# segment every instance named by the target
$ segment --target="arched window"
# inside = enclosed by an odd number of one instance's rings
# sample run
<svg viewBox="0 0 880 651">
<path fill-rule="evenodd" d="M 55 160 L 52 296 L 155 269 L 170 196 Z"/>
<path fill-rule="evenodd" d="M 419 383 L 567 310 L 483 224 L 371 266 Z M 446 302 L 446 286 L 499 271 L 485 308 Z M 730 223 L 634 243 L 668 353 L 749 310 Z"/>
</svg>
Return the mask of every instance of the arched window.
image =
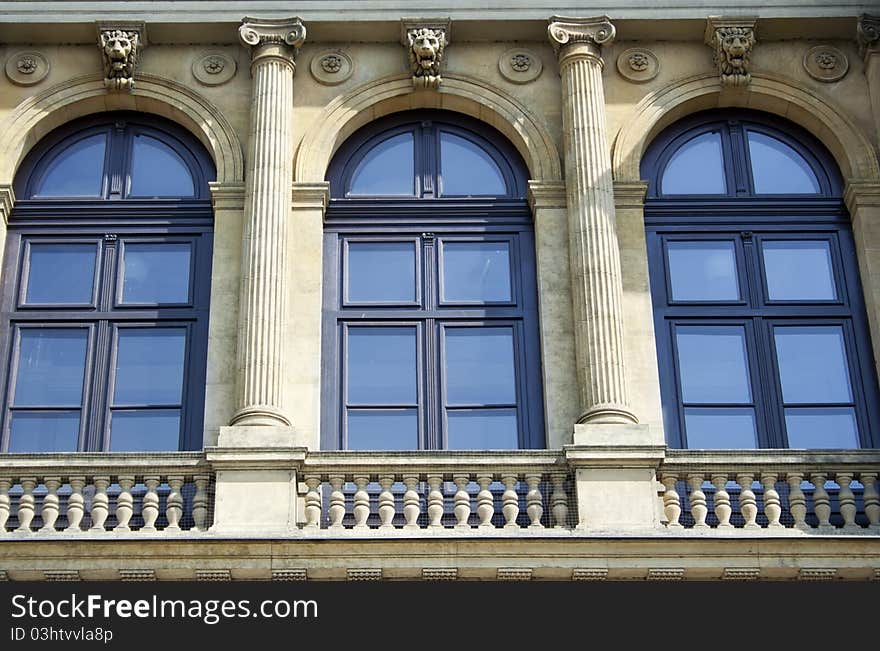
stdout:
<svg viewBox="0 0 880 651">
<path fill-rule="evenodd" d="M 10 452 L 71 451 L 139 451 L 201 448 L 213 221 L 208 189 L 215 170 L 205 150 L 190 134 L 168 122 L 136 113 L 110 113 L 75 121 L 52 132 L 26 156 L 15 179 L 16 204 L 11 214 L 4 259 L 3 312 L 3 344 L 9 372 L 4 376 L 2 450 Z"/>
<path fill-rule="evenodd" d="M 653 303 L 667 439 L 671 446 L 694 448 L 873 448 L 878 442 L 877 386 L 850 223 L 841 198 L 841 180 L 833 160 L 815 138 L 790 123 L 750 110 L 699 113 L 665 130 L 651 145 L 642 162 L 642 176 L 650 181 L 645 211 Z"/>
<path fill-rule="evenodd" d="M 491 449 L 532 448 L 544 446 L 533 230 L 525 193 L 526 171 L 518 154 L 501 135 L 483 123 L 444 113 L 422 111 L 389 116 L 356 132 L 338 151 L 328 170 L 332 198 L 326 214 L 325 242 L 323 446 L 332 449 Z"/>
</svg>

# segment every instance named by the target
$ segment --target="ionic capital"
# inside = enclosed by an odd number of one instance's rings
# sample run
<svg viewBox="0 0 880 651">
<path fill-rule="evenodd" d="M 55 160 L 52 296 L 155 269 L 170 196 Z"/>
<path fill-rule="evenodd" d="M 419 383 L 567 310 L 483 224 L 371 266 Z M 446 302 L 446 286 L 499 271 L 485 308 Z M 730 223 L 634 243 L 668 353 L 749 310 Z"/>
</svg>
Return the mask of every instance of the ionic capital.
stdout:
<svg viewBox="0 0 880 651">
<path fill-rule="evenodd" d="M 602 65 L 601 47 L 612 43 L 617 31 L 608 16 L 603 16 L 588 18 L 574 18 L 554 16 L 549 19 L 548 36 L 561 64 L 574 57 L 587 57 Z"/>
<path fill-rule="evenodd" d="M 866 14 L 862 14 L 858 19 L 857 28 L 857 38 L 860 55 L 866 58 L 869 54 L 876 52 L 880 52 L 880 16 L 874 16 Z"/>
<path fill-rule="evenodd" d="M 252 67 L 259 61 L 269 59 L 280 59 L 289 64 L 295 71 L 295 64 L 296 54 L 306 38 L 306 29 L 300 18 L 296 17 L 281 19 L 262 19 L 250 17 L 244 17 L 239 28 L 239 36 L 241 43 L 252 48 Z"/>
</svg>

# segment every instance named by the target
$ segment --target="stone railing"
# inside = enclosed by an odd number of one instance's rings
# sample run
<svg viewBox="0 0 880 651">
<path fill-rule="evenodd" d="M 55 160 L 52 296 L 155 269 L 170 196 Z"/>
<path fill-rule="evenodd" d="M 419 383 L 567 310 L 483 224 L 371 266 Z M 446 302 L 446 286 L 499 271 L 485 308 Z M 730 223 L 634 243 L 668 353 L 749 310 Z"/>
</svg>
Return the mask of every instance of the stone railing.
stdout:
<svg viewBox="0 0 880 651">
<path fill-rule="evenodd" d="M 154 535 L 205 531 L 210 524 L 212 474 L 201 453 L 100 453 L 0 455 L 0 536 L 40 534 L 46 536 L 113 533 Z"/>
<path fill-rule="evenodd" d="M 835 452 L 784 450 L 742 451 L 691 451 L 669 450 L 658 472 L 666 524 L 669 530 L 691 529 L 695 531 L 785 533 L 786 528 L 794 533 L 863 533 L 880 534 L 880 499 L 877 482 L 880 475 L 880 453 L 871 450 Z"/>
<path fill-rule="evenodd" d="M 375 535 L 425 533 L 509 534 L 566 532 L 574 527 L 576 514 L 573 495 L 573 476 L 558 452 L 530 450 L 511 452 L 384 453 L 380 455 L 352 452 L 313 452 L 306 457 L 300 470 L 300 480 L 303 487 L 304 519 L 302 530 L 305 535 L 337 535 L 343 533 Z"/>
</svg>

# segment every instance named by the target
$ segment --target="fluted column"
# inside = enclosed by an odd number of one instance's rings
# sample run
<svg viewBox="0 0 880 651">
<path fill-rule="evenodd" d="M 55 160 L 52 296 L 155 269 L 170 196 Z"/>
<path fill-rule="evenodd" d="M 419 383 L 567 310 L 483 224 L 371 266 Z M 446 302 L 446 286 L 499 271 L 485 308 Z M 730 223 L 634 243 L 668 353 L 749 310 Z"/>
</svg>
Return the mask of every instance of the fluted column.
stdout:
<svg viewBox="0 0 880 651">
<path fill-rule="evenodd" d="M 552 17 L 548 30 L 550 39 L 557 53 L 562 81 L 563 123 L 569 233 L 577 368 L 581 402 L 580 423 L 632 423 L 638 422 L 629 405 L 625 378 L 622 319 L 622 286 L 619 249 L 616 235 L 614 199 L 603 90 L 601 47 L 614 39 L 616 29 L 605 16 L 593 19 Z"/>
<path fill-rule="evenodd" d="M 238 32 L 242 43 L 252 48 L 251 72 L 253 79 L 251 115 L 248 152 L 245 207 L 245 228 L 242 255 L 242 274 L 238 342 L 238 376 L 237 409 L 231 423 L 245 425 L 291 425 L 282 408 L 282 391 L 284 368 L 283 323 L 285 312 L 287 234 L 291 202 L 293 108 L 293 85 L 296 52 L 305 39 L 305 28 L 298 18 L 271 20 L 245 18 Z"/>
</svg>

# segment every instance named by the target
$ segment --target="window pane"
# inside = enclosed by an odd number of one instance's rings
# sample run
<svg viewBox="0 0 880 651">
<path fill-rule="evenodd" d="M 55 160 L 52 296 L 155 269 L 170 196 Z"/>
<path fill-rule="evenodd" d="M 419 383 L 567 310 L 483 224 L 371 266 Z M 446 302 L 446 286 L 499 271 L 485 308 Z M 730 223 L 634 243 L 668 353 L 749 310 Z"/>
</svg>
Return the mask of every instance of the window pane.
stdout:
<svg viewBox="0 0 880 651">
<path fill-rule="evenodd" d="M 157 139 L 138 133 L 133 139 L 133 157 L 131 169 L 131 181 L 129 196 L 142 197 L 191 197 L 195 195 L 195 188 L 190 171 L 183 159 L 170 147 Z"/>
<path fill-rule="evenodd" d="M 11 419 L 8 451 L 12 453 L 31 452 L 64 452 L 77 450 L 80 422 L 80 412 L 40 412 L 14 413 Z"/>
<path fill-rule="evenodd" d="M 416 300 L 416 248 L 414 242 L 349 242 L 347 264 L 348 302 L 411 302 Z"/>
<path fill-rule="evenodd" d="M 124 328 L 118 329 L 114 405 L 181 405 L 186 339 L 186 330 L 182 328 L 147 328 L 143 329 Z"/>
<path fill-rule="evenodd" d="M 479 450 L 484 449 L 518 449 L 517 415 L 515 409 L 489 409 L 487 410 L 447 410 L 448 435 L 448 445 L 449 449 Z"/>
<path fill-rule="evenodd" d="M 442 194 L 446 196 L 457 195 L 487 195 L 500 196 L 508 194 L 503 175 L 492 157 L 480 147 L 464 138 L 445 132 L 441 132 L 441 180 Z"/>
<path fill-rule="evenodd" d="M 809 408 L 785 409 L 785 418 L 789 447 L 793 448 L 846 449 L 859 448 L 859 441 L 854 409 L 850 407 L 844 408 Z"/>
<path fill-rule="evenodd" d="M 347 449 L 354 450 L 412 450 L 418 448 L 417 409 L 379 410 L 360 410 L 348 409 L 348 442 Z"/>
<path fill-rule="evenodd" d="M 444 242 L 442 247 L 443 255 L 443 301 L 484 302 L 511 301 L 510 258 L 508 242 Z"/>
<path fill-rule="evenodd" d="M 106 142 L 106 134 L 101 133 L 78 140 L 56 155 L 49 165 L 33 195 L 40 197 L 100 197 L 103 193 L 103 177 Z"/>
<path fill-rule="evenodd" d="M 802 327 L 787 327 L 775 327 L 774 333 L 777 357 L 783 392 L 784 403 L 824 403 L 851 402 L 852 398 L 843 330 L 840 326 Z"/>
<path fill-rule="evenodd" d="M 414 149 L 412 133 L 403 133 L 387 139 L 372 148 L 363 158 L 352 175 L 349 191 L 349 195 L 403 195 L 412 196 L 414 192 Z"/>
<path fill-rule="evenodd" d="M 72 244 L 37 244 L 31 243 L 29 248 L 28 271 L 25 302 L 29 304 L 88 304 L 92 303 L 97 249 L 94 243 Z"/>
<path fill-rule="evenodd" d="M 739 292 L 734 245 L 733 241 L 671 241 L 667 244 L 672 300 L 679 301 L 723 301 L 738 300 L 740 296 Z"/>
<path fill-rule="evenodd" d="M 445 344 L 445 380 L 447 405 L 471 405 L 516 404 L 513 336 L 512 328 L 456 328 L 444 328 Z"/>
<path fill-rule="evenodd" d="M 163 451 L 179 449 L 180 422 L 180 410 L 113 410 L 111 414 L 110 451 Z"/>
<path fill-rule="evenodd" d="M 186 243 L 130 243 L 126 242 L 123 249 L 122 272 L 123 283 L 122 303 L 187 303 L 189 299 L 191 244 Z"/>
<path fill-rule="evenodd" d="M 417 346 L 416 341 L 416 327 L 386 328 L 356 327 L 348 329 L 347 374 L 349 404 L 398 405 L 414 405 L 417 400 L 416 365 Z"/>
<path fill-rule="evenodd" d="M 661 184 L 662 194 L 726 194 L 726 184 L 723 159 L 721 137 L 719 133 L 706 133 L 692 139 L 679 148 L 670 159 L 663 173 Z"/>
<path fill-rule="evenodd" d="M 776 139 L 758 132 L 748 131 L 749 148 L 755 192 L 759 194 L 816 194 L 820 192 L 820 187 L 815 175 L 806 160 L 796 151 L 786 144 Z"/>
<path fill-rule="evenodd" d="M 721 409 L 693 408 L 685 408 L 685 425 L 688 448 L 699 449 L 727 448 L 732 449 L 748 449 L 757 447 L 757 437 L 754 410 L 750 408 L 725 408 Z"/>
<path fill-rule="evenodd" d="M 751 399 L 745 332 L 743 326 L 689 326 L 676 328 L 676 339 L 678 350 L 679 369 L 683 403 L 749 403 Z"/>
<path fill-rule="evenodd" d="M 769 300 L 836 300 L 836 293 L 829 241 L 764 241 L 762 245 Z"/>
<path fill-rule="evenodd" d="M 20 344 L 17 379 L 15 386 L 14 406 L 80 406 L 82 399 L 88 332 L 85 328 L 69 329 L 44 329 L 29 328 L 20 330 Z"/>
</svg>

